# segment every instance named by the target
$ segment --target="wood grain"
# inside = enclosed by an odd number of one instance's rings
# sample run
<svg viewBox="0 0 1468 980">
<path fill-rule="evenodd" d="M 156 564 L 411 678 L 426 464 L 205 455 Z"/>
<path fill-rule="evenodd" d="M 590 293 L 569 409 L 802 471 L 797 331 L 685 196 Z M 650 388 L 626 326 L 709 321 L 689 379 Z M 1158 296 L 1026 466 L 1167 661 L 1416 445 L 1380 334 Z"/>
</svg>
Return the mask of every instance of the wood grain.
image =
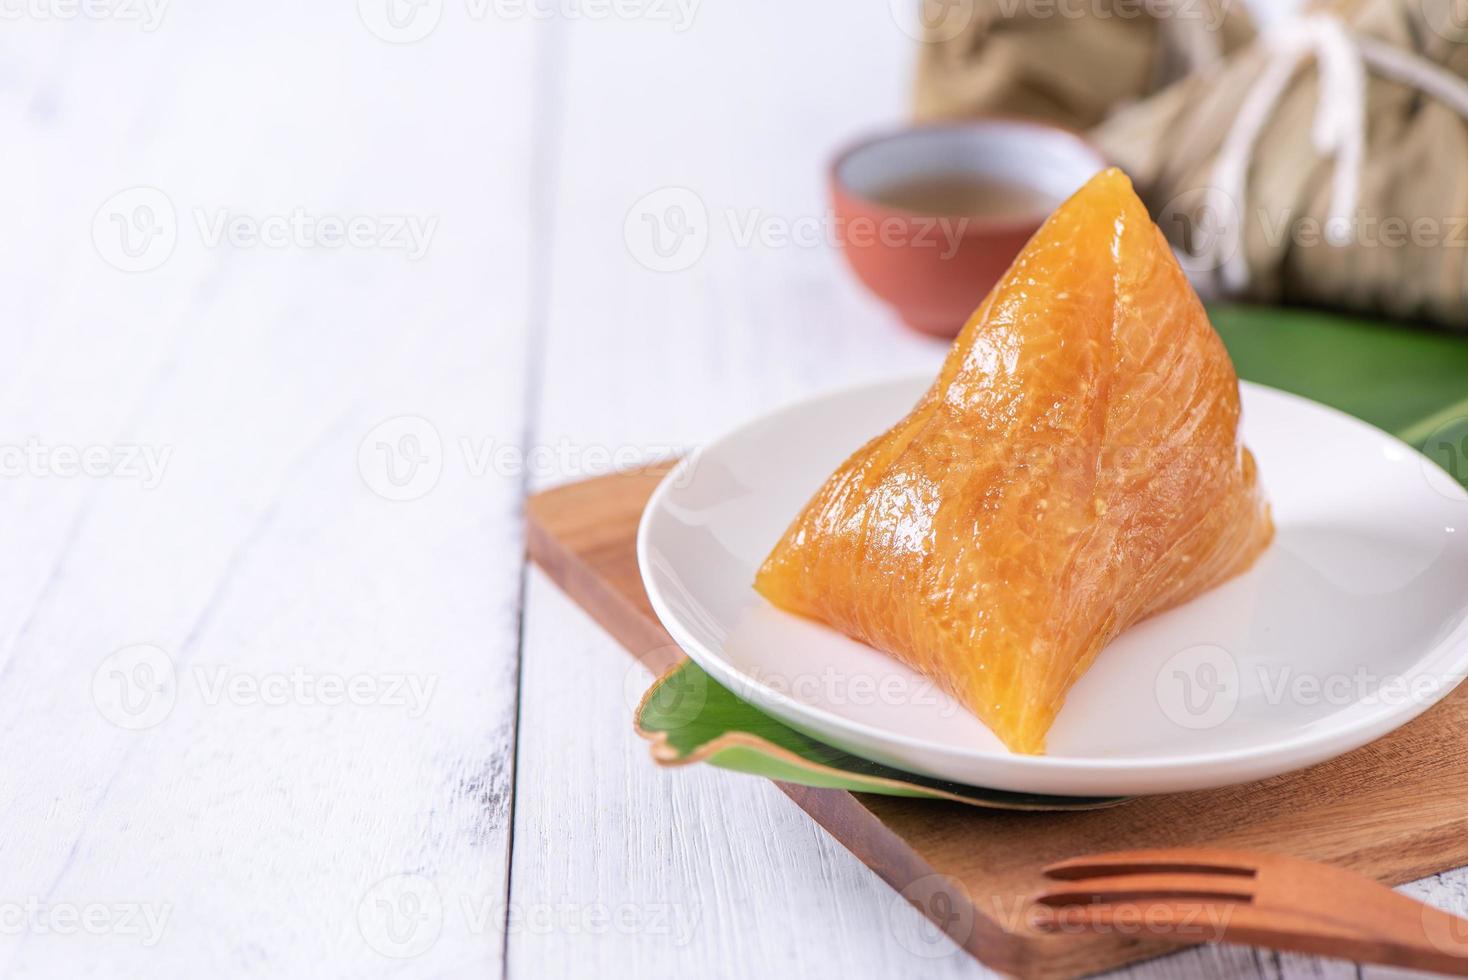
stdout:
<svg viewBox="0 0 1468 980">
<path fill-rule="evenodd" d="M 977 812 L 955 805 L 781 785 L 781 789 L 835 838 L 935 921 L 946 920 L 950 937 L 992 968 L 1027 977 L 1062 978 L 1088 974 L 1172 950 L 1172 945 L 1130 936 L 1045 936 L 1026 926 L 1024 897 L 1043 887 L 1042 867 L 1064 858 L 1105 851 L 1188 846 L 1277 851 L 1332 863 L 1395 885 L 1468 863 L 1468 814 L 1460 804 L 1468 794 L 1468 761 L 1460 751 L 1460 734 L 1468 723 L 1468 697 L 1461 690 L 1402 730 L 1346 756 L 1302 772 L 1219 790 L 1144 798 L 1109 810 L 1053 814 Z M 641 503 L 656 484 L 656 473 L 606 477 L 552 490 L 532 498 L 527 509 L 532 558 L 574 598 L 588 597 L 587 608 L 617 640 L 636 652 L 653 647 L 670 656 L 628 554 L 632 552 Z"/>
<path fill-rule="evenodd" d="M 6 219 L 1 378 L 4 445 L 150 447 L 171 453 L 160 481 L 8 472 L 0 482 L 0 706 L 8 750 L 0 781 L 4 910 L 0 976 L 373 976 L 405 965 L 370 946 L 358 918 L 381 878 L 410 873 L 432 882 L 444 909 L 436 939 L 406 964 L 425 975 L 500 972 L 506 880 L 521 552 L 518 481 L 467 472 L 456 439 L 523 429 L 527 262 L 523 254 L 531 120 L 529 104 L 508 99 L 493 117 L 464 112 L 462 96 L 531 88 L 530 29 L 440 34 L 419 47 L 393 47 L 367 32 L 352 4 L 171 4 L 157 30 L 91 18 L 6 17 L 0 109 L 7 133 L 0 183 Z M 210 244 L 195 221 L 228 212 L 261 220 L 299 208 L 313 215 L 436 215 L 437 231 L 421 258 L 373 248 Z M 359 470 L 358 449 L 378 422 L 410 413 L 432 421 L 448 454 L 439 484 L 414 501 L 376 496 Z M 93 215 L 114 193 L 139 184 L 159 189 L 176 209 L 177 247 L 158 267 L 130 273 L 108 265 L 92 240 Z M 173 710 L 145 730 L 118 728 L 92 702 L 93 677 L 116 649 L 153 643 L 171 659 L 178 688 Z M 220 695 L 219 677 L 274 686 L 293 674 L 377 682 L 408 674 L 435 686 L 425 705 L 331 701 L 291 687 L 265 697 Z M 161 938 L 15 927 L 15 909 L 32 900 L 49 909 L 125 903 L 168 914 Z M 489 903 L 489 924 L 460 912 Z"/>
</svg>

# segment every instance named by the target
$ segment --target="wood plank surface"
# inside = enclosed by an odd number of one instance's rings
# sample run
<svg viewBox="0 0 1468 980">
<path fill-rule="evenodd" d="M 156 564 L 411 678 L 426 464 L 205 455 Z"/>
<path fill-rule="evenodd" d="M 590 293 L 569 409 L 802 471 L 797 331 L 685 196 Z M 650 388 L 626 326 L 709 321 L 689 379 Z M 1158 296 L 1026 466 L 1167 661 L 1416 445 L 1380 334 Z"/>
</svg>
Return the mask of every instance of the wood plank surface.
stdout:
<svg viewBox="0 0 1468 980">
<path fill-rule="evenodd" d="M 0 480 L 0 707 L 8 750 L 0 772 L 1 976 L 330 976 L 499 974 L 504 950 L 498 912 L 505 896 L 521 556 L 519 481 L 479 478 L 449 457 L 435 486 L 395 501 L 382 453 L 399 449 L 394 417 L 426 418 L 451 452 L 457 437 L 524 427 L 530 106 L 508 101 L 491 117 L 464 111 L 465 94 L 531 89 L 531 26 L 400 48 L 367 31 L 354 5 L 266 2 L 171 4 L 154 30 L 115 20 L 8 12 L 0 52 L 4 290 L 0 385 L 6 446 L 99 447 L 120 463 L 132 446 L 166 457 L 158 473 L 86 475 L 34 466 Z M 289 236 L 292 214 L 367 220 L 362 244 L 331 245 Z M 392 216 L 436 223 L 419 254 L 380 238 Z M 175 235 L 171 255 L 139 251 L 142 267 L 118 267 L 126 234 L 137 251 L 162 227 Z M 101 908 L 101 929 L 50 928 L 26 906 L 67 916 Z M 224 220 L 287 232 L 277 243 L 213 236 Z M 392 938 L 390 918 L 418 896 L 431 916 Z M 153 661 L 119 662 L 114 653 L 146 643 Z M 118 193 L 143 186 L 146 214 Z M 99 704 L 118 684 L 129 701 Z"/>
</svg>

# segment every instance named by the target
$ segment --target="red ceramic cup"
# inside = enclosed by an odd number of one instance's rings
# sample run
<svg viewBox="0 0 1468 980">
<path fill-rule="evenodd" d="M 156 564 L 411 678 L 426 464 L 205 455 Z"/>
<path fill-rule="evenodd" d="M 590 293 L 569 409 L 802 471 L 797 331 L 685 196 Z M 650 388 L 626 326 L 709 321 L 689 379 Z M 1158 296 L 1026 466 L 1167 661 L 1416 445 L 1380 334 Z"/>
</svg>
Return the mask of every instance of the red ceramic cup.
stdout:
<svg viewBox="0 0 1468 980">
<path fill-rule="evenodd" d="M 837 156 L 828 172 L 839 243 L 858 278 L 877 296 L 893 306 L 906 324 L 923 333 L 953 338 L 1052 210 L 1106 164 L 1104 157 L 1081 138 L 1066 130 L 1038 122 L 993 118 L 912 127 L 863 140 Z M 1047 203 L 1022 216 L 928 215 L 882 203 L 882 195 L 896 185 L 926 178 L 944 178 L 968 174 L 1026 188 Z"/>
</svg>

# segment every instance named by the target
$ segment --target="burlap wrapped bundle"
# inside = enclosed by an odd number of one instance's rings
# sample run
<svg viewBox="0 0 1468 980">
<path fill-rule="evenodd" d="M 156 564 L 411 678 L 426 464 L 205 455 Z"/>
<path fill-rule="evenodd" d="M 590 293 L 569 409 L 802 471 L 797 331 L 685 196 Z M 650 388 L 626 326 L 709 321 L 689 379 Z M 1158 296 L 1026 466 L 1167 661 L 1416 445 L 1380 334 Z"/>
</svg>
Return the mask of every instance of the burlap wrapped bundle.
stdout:
<svg viewBox="0 0 1468 980">
<path fill-rule="evenodd" d="M 1133 177 L 1165 232 L 1180 246 L 1195 279 L 1216 294 L 1279 303 L 1319 305 L 1468 327 L 1468 80 L 1468 53 L 1447 0 L 1361 0 L 1313 6 L 1311 14 L 1261 38 L 1213 73 L 1190 78 L 1141 103 L 1121 109 L 1091 135 Z"/>
<path fill-rule="evenodd" d="M 1253 38 L 1254 30 L 1241 5 L 1233 0 L 911 0 L 922 5 L 926 37 L 918 61 L 915 110 L 919 119 L 940 119 L 982 114 L 1019 115 L 1047 120 L 1072 129 L 1090 129 L 1122 105 L 1155 92 L 1181 78 L 1209 67 Z"/>
<path fill-rule="evenodd" d="M 1050 91 L 1102 90 L 1114 102 L 1090 137 L 1130 175 L 1202 290 L 1211 294 L 1277 303 L 1318 305 L 1468 328 L 1468 42 L 1468 0 L 1337 0 L 1313 4 L 1303 16 L 1285 20 L 1238 47 L 1221 38 L 1219 59 L 1193 66 L 1188 76 L 1133 102 L 1090 66 L 1095 57 L 1072 58 L 1070 48 L 1090 17 L 1045 24 L 1028 19 L 1030 53 L 1068 76 Z M 940 52 L 924 53 L 917 102 L 920 117 L 942 103 L 948 116 L 987 111 L 1033 114 L 1033 74 L 1005 69 L 1015 81 L 1008 96 L 976 99 L 959 112 L 960 99 L 940 100 L 933 90 L 960 93 L 977 69 L 939 71 Z M 992 22 L 984 27 L 985 39 L 1004 35 Z M 1082 121 L 1095 106 L 1066 110 Z M 983 52 L 986 43 L 970 39 L 973 52 Z M 1063 113 L 1040 113 L 1065 122 Z M 1005 91 L 991 82 L 986 92 Z"/>
</svg>

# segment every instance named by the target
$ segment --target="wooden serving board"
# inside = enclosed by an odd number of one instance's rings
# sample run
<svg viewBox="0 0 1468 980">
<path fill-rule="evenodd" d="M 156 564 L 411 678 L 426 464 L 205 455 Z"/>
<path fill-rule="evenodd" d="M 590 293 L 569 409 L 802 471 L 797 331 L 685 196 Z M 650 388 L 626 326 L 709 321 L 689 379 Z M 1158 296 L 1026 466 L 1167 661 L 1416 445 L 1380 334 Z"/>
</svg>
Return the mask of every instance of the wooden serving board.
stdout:
<svg viewBox="0 0 1468 980">
<path fill-rule="evenodd" d="M 986 811 L 949 803 L 868 795 L 776 783 L 796 804 L 976 958 L 992 968 L 1023 977 L 1068 978 L 1097 972 L 1176 949 L 1174 943 L 1131 935 L 1046 935 L 1031 928 L 1026 897 L 1042 886 L 1041 867 L 1060 859 L 1110 850 L 1176 846 L 1212 846 L 1275 851 L 1326 861 L 1395 885 L 1468 864 L 1468 754 L 1462 750 L 1468 723 L 1467 684 L 1410 725 L 1356 752 L 1306 771 L 1212 791 L 1140 798 L 1112 809 L 1058 813 Z M 527 504 L 529 556 L 623 646 L 658 673 L 675 664 L 680 655 L 648 604 L 638 571 L 634 543 L 639 514 L 661 474 L 660 470 L 598 478 L 537 494 Z"/>
</svg>

